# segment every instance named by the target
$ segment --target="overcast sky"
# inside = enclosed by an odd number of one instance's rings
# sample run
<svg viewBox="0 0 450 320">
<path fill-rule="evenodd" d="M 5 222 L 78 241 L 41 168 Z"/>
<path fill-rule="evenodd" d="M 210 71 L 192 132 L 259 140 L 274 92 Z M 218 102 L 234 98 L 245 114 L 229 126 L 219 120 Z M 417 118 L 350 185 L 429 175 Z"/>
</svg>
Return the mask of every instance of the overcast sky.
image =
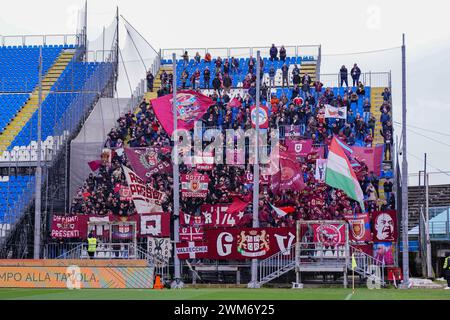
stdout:
<svg viewBox="0 0 450 320">
<path fill-rule="evenodd" d="M 226 1 L 200 0 L 195 1 L 177 0 L 166 1 L 108 0 L 89 0 L 88 5 L 88 34 L 90 39 L 95 39 L 101 34 L 103 26 L 111 23 L 118 5 L 121 14 L 156 48 L 259 46 L 266 46 L 272 43 L 288 45 L 307 44 L 321 44 L 323 56 L 322 73 L 336 73 L 341 64 L 350 65 L 357 61 L 363 71 L 392 71 L 394 106 L 394 121 L 401 122 L 401 61 L 400 49 L 361 55 L 334 55 L 340 53 L 363 52 L 401 46 L 401 33 L 407 33 L 407 85 L 408 121 L 410 125 L 440 132 L 434 133 L 411 127 L 411 129 L 432 139 L 423 137 L 408 130 L 409 172 L 414 173 L 423 168 L 423 162 L 414 157 L 422 158 L 424 151 L 428 153 L 429 163 L 437 168 L 428 168 L 433 171 L 441 170 L 450 171 L 450 142 L 448 85 L 438 86 L 446 83 L 450 72 L 450 23 L 448 17 L 450 2 L 445 0 L 411 1 L 358 0 L 284 1 L 256 1 L 230 0 Z M 84 0 L 3 1 L 0 17 L 0 31 L 2 35 L 74 33 L 77 26 L 77 12 L 84 4 Z M 450 183 L 450 176 L 442 175 L 431 176 L 431 183 Z M 395 126 L 396 135 L 400 135 L 399 127 Z"/>
</svg>

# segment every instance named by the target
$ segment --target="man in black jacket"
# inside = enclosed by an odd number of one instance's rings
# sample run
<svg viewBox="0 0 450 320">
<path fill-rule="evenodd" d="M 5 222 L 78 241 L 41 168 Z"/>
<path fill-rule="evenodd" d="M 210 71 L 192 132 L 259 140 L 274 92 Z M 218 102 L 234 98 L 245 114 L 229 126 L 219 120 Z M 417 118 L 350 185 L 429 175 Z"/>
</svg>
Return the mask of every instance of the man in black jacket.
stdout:
<svg viewBox="0 0 450 320">
<path fill-rule="evenodd" d="M 278 60 L 277 56 L 278 54 L 278 50 L 273 43 L 272 46 L 270 49 L 270 61 Z"/>
<path fill-rule="evenodd" d="M 361 71 L 359 67 L 358 68 L 356 62 L 351 70 L 351 74 L 353 81 L 353 86 L 357 86 L 358 84 L 361 73 Z"/>
<path fill-rule="evenodd" d="M 340 87 L 342 87 L 344 82 L 345 82 L 347 88 L 348 86 L 348 71 L 344 64 L 340 70 Z"/>
</svg>

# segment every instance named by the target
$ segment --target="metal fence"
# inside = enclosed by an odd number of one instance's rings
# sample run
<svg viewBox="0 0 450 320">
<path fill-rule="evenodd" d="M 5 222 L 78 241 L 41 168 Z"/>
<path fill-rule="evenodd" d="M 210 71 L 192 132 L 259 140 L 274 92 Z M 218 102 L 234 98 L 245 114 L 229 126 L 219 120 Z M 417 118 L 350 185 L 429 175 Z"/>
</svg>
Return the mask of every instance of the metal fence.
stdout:
<svg viewBox="0 0 450 320">
<path fill-rule="evenodd" d="M 365 86 L 374 87 L 391 87 L 391 72 L 365 72 L 367 73 L 362 73 L 359 79 Z M 341 79 L 340 74 L 320 74 L 320 81 L 327 87 L 341 87 Z M 352 78 L 348 76 L 348 83 L 350 87 L 353 83 Z"/>
<path fill-rule="evenodd" d="M 255 58 L 258 50 L 260 51 L 262 57 L 270 57 L 270 46 L 264 46 L 262 47 L 237 47 L 195 48 L 173 48 L 161 49 L 161 54 L 160 52 L 161 59 L 168 60 L 172 59 L 172 54 L 175 53 L 179 59 L 187 51 L 190 58 L 193 58 L 197 52 L 201 55 L 202 59 L 208 51 L 212 57 L 217 57 L 228 58 L 235 57 L 237 58 L 254 56 Z M 321 45 L 296 45 L 294 46 L 285 46 L 287 57 L 313 57 L 314 60 L 319 61 Z M 278 50 L 281 48 L 278 45 Z"/>
<path fill-rule="evenodd" d="M 50 34 L 46 35 L 16 35 L 0 36 L 0 44 L 3 46 L 29 46 L 52 45 L 58 45 L 62 44 L 66 45 L 70 44 L 77 45 L 81 44 L 81 34 Z"/>
</svg>

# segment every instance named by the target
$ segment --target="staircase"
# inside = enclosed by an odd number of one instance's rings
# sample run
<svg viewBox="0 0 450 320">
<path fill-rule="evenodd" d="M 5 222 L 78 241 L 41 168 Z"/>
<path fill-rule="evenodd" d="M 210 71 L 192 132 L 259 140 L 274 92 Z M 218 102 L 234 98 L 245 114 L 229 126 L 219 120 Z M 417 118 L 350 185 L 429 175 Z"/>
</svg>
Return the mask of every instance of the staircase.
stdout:
<svg viewBox="0 0 450 320">
<path fill-rule="evenodd" d="M 381 115 L 380 108 L 383 103 L 383 98 L 381 94 L 383 93 L 384 89 L 385 88 L 379 87 L 372 87 L 371 90 L 370 98 L 371 108 L 371 114 L 375 116 L 376 120 L 375 131 L 374 129 L 375 134 L 373 142 L 375 145 L 378 144 L 384 144 L 384 140 L 380 132 L 382 128 L 381 122 L 379 121 Z"/>
<path fill-rule="evenodd" d="M 311 78 L 312 82 L 315 82 L 317 78 L 317 61 L 310 61 L 306 62 L 302 62 L 300 66 L 300 76 L 303 77 L 307 72 Z"/>
<path fill-rule="evenodd" d="M 260 286 L 279 277 L 288 272 L 294 270 L 296 263 L 295 259 L 296 255 L 296 245 L 294 244 L 285 251 L 281 251 L 259 262 L 259 286 Z M 373 257 L 351 246 L 350 247 L 355 254 L 355 258 L 357 265 L 355 269 L 355 273 L 366 278 L 372 277 L 375 281 L 379 281 L 380 285 L 385 285 L 384 276 L 384 265 Z M 342 272 L 346 266 L 347 270 L 351 270 L 351 257 L 342 256 L 342 257 L 333 262 L 331 267 L 334 271 L 338 270 Z M 330 272 L 330 266 L 322 261 L 315 263 L 308 263 L 307 270 L 313 270 L 317 272 Z M 379 272 L 375 271 L 378 270 L 372 266 L 380 266 Z"/>
<path fill-rule="evenodd" d="M 10 123 L 8 124 L 0 138 L 0 154 L 2 154 L 10 145 L 17 135 L 31 118 L 34 113 L 38 108 L 39 98 L 39 84 L 34 90 L 28 101 L 26 103 Z M 52 87 L 73 57 L 76 52 L 73 50 L 64 50 L 53 65 L 43 77 L 42 84 L 42 103 L 50 92 L 51 87 Z"/>
<path fill-rule="evenodd" d="M 384 275 L 385 268 L 381 261 L 376 260 L 375 258 L 361 251 L 354 247 L 350 246 L 351 251 L 354 252 L 354 256 L 356 261 L 355 273 L 364 277 L 364 278 L 368 278 L 372 277 L 372 279 L 379 282 L 382 286 L 386 284 L 385 282 Z M 350 270 L 352 269 L 351 263 L 351 256 L 346 267 Z M 378 268 L 374 268 L 373 266 L 378 266 Z"/>
<path fill-rule="evenodd" d="M 281 251 L 259 262 L 259 287 L 266 283 L 279 277 L 295 268 L 295 251 L 296 247 L 295 244 L 289 248 L 285 251 Z"/>
<path fill-rule="evenodd" d="M 171 74 L 173 73 L 173 69 L 172 64 L 164 64 L 166 65 L 161 65 L 159 70 L 157 74 L 154 79 L 153 86 L 153 92 L 147 92 L 145 95 L 145 100 L 148 104 L 150 100 L 157 98 L 157 92 L 161 86 L 161 82 L 160 77 L 164 70 L 167 74 Z"/>
</svg>

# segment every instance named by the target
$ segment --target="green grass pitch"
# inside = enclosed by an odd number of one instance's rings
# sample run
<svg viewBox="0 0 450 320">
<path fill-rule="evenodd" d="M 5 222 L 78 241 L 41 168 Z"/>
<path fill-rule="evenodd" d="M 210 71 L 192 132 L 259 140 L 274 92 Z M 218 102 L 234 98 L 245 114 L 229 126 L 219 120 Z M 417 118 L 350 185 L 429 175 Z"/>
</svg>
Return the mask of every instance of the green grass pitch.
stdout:
<svg viewBox="0 0 450 320">
<path fill-rule="evenodd" d="M 261 289 L 201 288 L 199 289 L 191 288 L 176 290 L 123 289 L 83 289 L 79 290 L 57 289 L 0 289 L 0 299 L 4 300 L 8 299 L 57 300 L 450 300 L 450 290 L 436 289 L 412 289 L 408 290 L 388 289 L 375 289 L 371 290 L 364 288 L 358 288 L 353 295 L 351 289 L 335 288 L 278 289 L 265 288 Z"/>
</svg>

